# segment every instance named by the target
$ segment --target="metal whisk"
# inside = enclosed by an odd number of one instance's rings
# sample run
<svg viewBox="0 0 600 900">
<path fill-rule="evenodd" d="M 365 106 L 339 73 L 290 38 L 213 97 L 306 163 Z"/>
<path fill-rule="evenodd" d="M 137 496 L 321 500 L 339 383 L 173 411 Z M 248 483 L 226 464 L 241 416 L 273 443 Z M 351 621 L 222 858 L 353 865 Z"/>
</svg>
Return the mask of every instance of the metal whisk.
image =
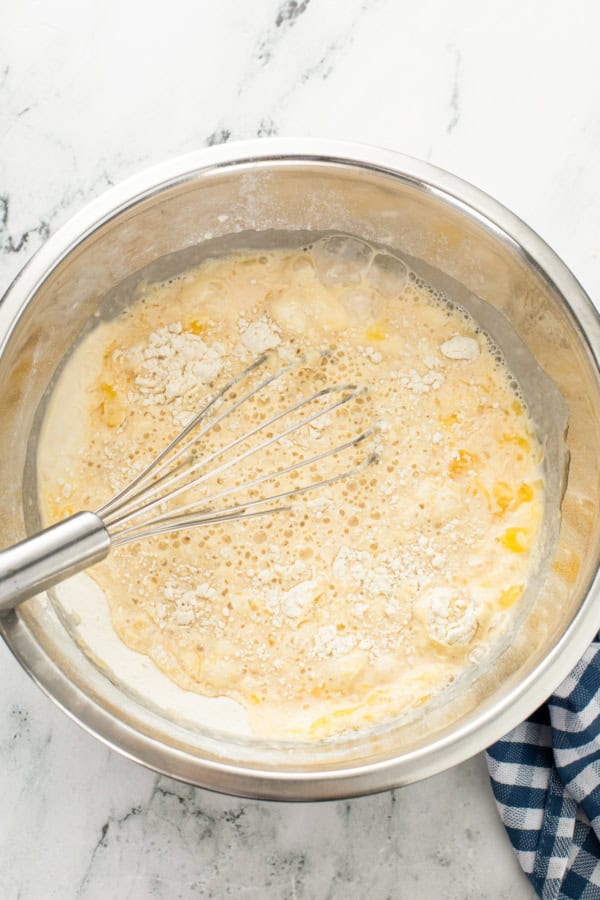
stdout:
<svg viewBox="0 0 600 900">
<path fill-rule="evenodd" d="M 216 476 L 221 484 L 224 472 L 238 468 L 250 456 L 261 453 L 364 394 L 367 388 L 351 384 L 328 386 L 297 401 L 213 450 L 202 453 L 202 439 L 239 409 L 306 361 L 301 358 L 268 375 L 238 396 L 234 389 L 248 379 L 273 357 L 268 351 L 225 384 L 166 447 L 128 484 L 96 512 L 80 512 L 0 552 L 0 612 L 9 610 L 22 601 L 105 558 L 111 547 L 168 532 L 266 515 L 291 509 L 287 501 L 294 496 L 329 485 L 357 474 L 376 460 L 376 453 L 370 452 L 355 466 L 337 471 L 326 478 L 229 505 L 223 500 L 238 493 L 251 492 L 268 482 L 274 482 L 347 451 L 364 441 L 376 431 L 375 425 L 344 442 L 279 469 L 261 474 L 241 484 L 231 484 L 193 501 L 188 495 Z M 315 411 L 307 414 L 308 407 L 318 401 L 325 403 Z M 178 498 L 183 505 L 169 511 L 168 505 Z M 242 449 L 254 437 L 259 442 Z M 284 428 L 273 431 L 279 422 Z M 294 416 L 301 412 L 299 422 Z"/>
</svg>

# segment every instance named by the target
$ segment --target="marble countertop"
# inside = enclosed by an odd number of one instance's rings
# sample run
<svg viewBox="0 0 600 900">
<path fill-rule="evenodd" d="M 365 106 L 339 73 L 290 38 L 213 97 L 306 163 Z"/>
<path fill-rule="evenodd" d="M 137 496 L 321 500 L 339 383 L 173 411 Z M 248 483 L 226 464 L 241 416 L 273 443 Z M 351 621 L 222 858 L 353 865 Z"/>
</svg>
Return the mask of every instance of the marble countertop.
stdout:
<svg viewBox="0 0 600 900">
<path fill-rule="evenodd" d="M 600 297 L 600 60 L 596 49 L 600 10 L 589 0 L 567 7 L 557 0 L 494 3 L 378 0 L 275 0 L 151 3 L 134 0 L 96 4 L 66 0 L 21 0 L 0 9 L 0 293 L 48 235 L 106 186 L 167 157 L 218 142 L 267 135 L 307 135 L 359 140 L 396 149 L 445 167 L 491 193 L 531 224 L 570 265 L 592 297 Z M 2 646 L 0 715 L 0 898 L 28 900 L 63 898 L 134 900 L 206 897 L 407 900 L 532 897 L 496 816 L 483 759 L 477 758 L 419 785 L 367 798 L 314 805 L 272 804 L 237 800 L 182 786 L 125 760 L 83 732 L 41 694 Z"/>
</svg>

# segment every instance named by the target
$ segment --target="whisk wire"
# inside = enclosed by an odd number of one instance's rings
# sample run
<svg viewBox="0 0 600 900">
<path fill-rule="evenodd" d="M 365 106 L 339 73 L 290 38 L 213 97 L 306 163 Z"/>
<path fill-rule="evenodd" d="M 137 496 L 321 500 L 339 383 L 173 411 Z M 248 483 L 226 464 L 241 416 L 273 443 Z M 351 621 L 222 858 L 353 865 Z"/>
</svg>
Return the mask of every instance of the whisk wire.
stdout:
<svg viewBox="0 0 600 900">
<path fill-rule="evenodd" d="M 150 461 L 134 478 L 97 511 L 97 515 L 104 518 L 118 506 L 119 502 L 126 497 L 145 480 L 151 479 L 162 470 L 170 465 L 184 452 L 186 448 L 181 448 L 176 455 L 163 465 L 163 461 L 170 454 L 204 418 L 216 403 L 226 395 L 228 391 L 268 360 L 270 354 L 266 353 L 260 356 L 247 367 L 228 381 L 157 456 Z M 274 379 L 284 373 L 284 368 L 270 377 Z M 210 423 L 211 428 L 225 416 L 221 416 L 221 419 Z M 228 410 L 224 415 L 228 415 L 236 406 Z M 237 407 L 247 398 L 238 401 Z M 266 386 L 267 380 L 261 386 Z M 197 435 L 196 440 L 201 436 Z"/>
<path fill-rule="evenodd" d="M 271 508 L 248 512 L 244 512 L 247 506 L 239 507 L 240 512 L 234 511 L 238 508 L 232 508 L 233 511 L 222 513 L 210 520 L 202 518 L 195 519 L 191 517 L 184 520 L 157 526 L 152 525 L 145 530 L 140 530 L 133 528 L 117 534 L 111 541 L 113 548 L 135 541 L 156 536 L 185 528 L 191 528 L 209 524 L 220 524 L 230 521 L 236 521 L 274 514 L 280 512 L 287 511 L 292 507 L 288 506 Z"/>
<path fill-rule="evenodd" d="M 290 509 L 288 499 L 357 475 L 378 459 L 375 451 L 359 464 L 341 471 L 337 467 L 337 457 L 365 440 L 377 430 L 376 426 L 336 446 L 329 446 L 306 459 L 292 440 L 291 445 L 291 463 L 267 472 L 270 466 L 260 463 L 253 473 L 233 475 L 227 488 L 219 476 L 251 456 L 283 441 L 290 435 L 359 397 L 365 389 L 352 384 L 329 386 L 294 403 L 270 418 L 231 440 L 222 435 L 225 445 L 216 451 L 211 439 L 202 456 L 199 440 L 259 392 L 305 361 L 301 358 L 271 374 L 250 390 L 242 389 L 242 396 L 231 395 L 223 410 L 209 416 L 214 407 L 237 385 L 272 358 L 273 354 L 265 353 L 217 392 L 170 443 L 125 486 L 96 512 L 80 511 L 7 549 L 0 551 L 0 612 L 12 609 L 18 603 L 103 560 L 113 546 L 186 528 L 223 523 L 269 515 Z M 210 478 L 218 478 L 216 492 L 204 489 L 195 503 L 190 496 L 182 497 L 183 507 L 169 509 L 170 502 L 206 482 Z M 298 471 L 307 468 L 312 472 L 313 482 L 301 484 L 293 480 Z M 270 427 L 296 412 L 293 424 L 285 423 L 280 431 Z M 271 480 L 273 493 L 266 495 L 256 488 Z M 335 462 L 320 471 L 317 465 L 328 457 L 334 457 Z M 318 410 L 308 415 L 308 404 L 319 402 Z M 343 425 L 354 427 L 355 418 L 347 416 Z M 315 432 L 319 438 L 322 433 L 318 428 L 308 433 L 310 438 Z M 250 440 L 258 435 L 255 447 Z M 273 454 L 265 453 L 267 463 Z M 233 458 L 222 459 L 229 452 Z"/>
<path fill-rule="evenodd" d="M 316 464 L 329 457 L 355 446 L 373 434 L 378 430 L 374 427 L 341 445 L 325 450 L 318 454 L 278 470 L 267 472 L 241 485 L 236 485 L 226 488 L 219 492 L 211 495 L 210 500 L 214 502 L 232 494 L 252 489 L 267 481 L 273 481 L 306 467 Z M 335 476 L 335 480 L 340 480 L 361 471 L 365 464 L 361 465 Z M 192 503 L 178 509 L 178 514 L 197 509 L 197 503 Z M 264 502 L 284 496 L 283 493 L 269 498 L 251 502 Z M 307 486 L 307 488 L 321 486 L 321 481 Z M 164 517 L 162 516 L 153 521 L 159 521 Z M 250 502 L 243 505 L 250 506 Z M 171 515 L 167 513 L 165 517 Z M 300 492 L 299 488 L 296 492 Z"/>
<path fill-rule="evenodd" d="M 377 456 L 373 453 L 364 461 L 352 469 L 315 482 L 275 494 L 267 498 L 259 498 L 219 510 L 201 510 L 191 516 L 182 516 L 181 513 L 194 506 L 184 507 L 175 515 L 166 514 L 153 520 L 152 525 L 140 532 L 146 523 L 141 523 L 116 533 L 112 544 L 119 545 L 134 540 L 184 528 L 198 527 L 204 525 L 216 524 L 233 519 L 238 520 L 289 510 L 290 506 L 271 507 L 245 514 L 244 511 L 261 504 L 266 504 L 300 495 L 314 489 L 318 489 L 357 475 L 377 460 Z M 368 437 L 371 432 L 366 432 L 358 438 L 333 452 L 344 449 Z M 274 476 L 269 475 L 255 480 L 258 483 Z M 251 482 L 244 486 L 249 487 Z"/>
<path fill-rule="evenodd" d="M 153 526 L 166 522 L 178 522 L 182 528 L 184 520 L 188 524 L 207 524 L 216 518 L 234 511 L 246 509 L 261 504 L 266 505 L 273 502 L 301 494 L 311 490 L 329 485 L 356 475 L 377 460 L 376 454 L 372 453 L 366 460 L 351 469 L 320 480 L 269 496 L 246 501 L 233 507 L 215 510 L 210 507 L 198 509 L 197 503 L 192 503 L 178 509 L 176 514 L 168 512 L 152 520 Z M 269 480 L 275 480 L 300 469 L 309 466 L 358 444 L 373 434 L 377 428 L 373 428 L 363 433 L 344 444 L 326 450 L 312 457 L 276 471 L 266 473 L 241 485 L 231 487 L 209 497 L 212 503 L 232 494 L 249 490 Z M 114 535 L 120 538 L 127 534 L 132 534 L 149 523 L 141 522 L 124 529 L 114 531 Z M 182 514 L 193 511 L 193 515 L 187 518 Z M 289 507 L 280 507 L 281 511 Z"/>
<path fill-rule="evenodd" d="M 283 511 L 290 507 L 275 504 L 313 489 L 324 487 L 357 474 L 377 459 L 373 453 L 359 465 L 315 482 L 215 509 L 215 503 L 234 494 L 246 493 L 269 481 L 273 482 L 348 450 L 362 442 L 377 430 L 375 426 L 340 444 L 276 470 L 263 473 L 241 484 L 235 484 L 190 503 L 173 512 L 165 508 L 170 502 L 239 465 L 252 456 L 265 450 L 355 399 L 367 390 L 354 384 L 329 385 L 297 401 L 198 459 L 197 446 L 207 434 L 242 406 L 292 370 L 306 362 L 304 355 L 265 377 L 239 397 L 234 396 L 224 409 L 205 422 L 206 418 L 219 402 L 225 400 L 229 392 L 270 360 L 273 354 L 267 351 L 224 385 L 159 454 L 121 490 L 97 511 L 116 545 L 169 531 Z M 224 456 L 298 411 L 334 394 L 341 396 L 284 428 L 213 467 Z M 149 514 L 158 507 L 163 509 L 161 514 L 149 519 Z"/>
<path fill-rule="evenodd" d="M 120 503 L 103 516 L 107 525 L 121 524 L 189 490 L 237 465 L 252 455 L 285 438 L 345 404 L 364 392 L 364 388 L 350 384 L 327 387 L 299 401 L 208 455 L 190 465 L 183 463 L 174 470 L 170 470 L 131 496 L 122 498 Z M 265 429 L 270 427 L 285 417 L 318 399 L 334 392 L 346 392 L 340 399 L 285 429 L 281 432 L 252 447 L 207 473 L 190 481 L 190 475 L 203 468 Z M 208 429 L 203 429 L 192 441 L 188 442 L 187 449 L 199 441 Z M 265 381 L 252 392 L 245 396 L 244 400 L 265 386 Z M 186 478 L 186 483 L 175 487 L 182 478 Z M 140 500 L 145 500 L 141 505 L 135 506 Z M 163 463 L 162 472 L 168 463 Z M 215 423 L 211 422 L 209 427 L 213 428 Z"/>
</svg>

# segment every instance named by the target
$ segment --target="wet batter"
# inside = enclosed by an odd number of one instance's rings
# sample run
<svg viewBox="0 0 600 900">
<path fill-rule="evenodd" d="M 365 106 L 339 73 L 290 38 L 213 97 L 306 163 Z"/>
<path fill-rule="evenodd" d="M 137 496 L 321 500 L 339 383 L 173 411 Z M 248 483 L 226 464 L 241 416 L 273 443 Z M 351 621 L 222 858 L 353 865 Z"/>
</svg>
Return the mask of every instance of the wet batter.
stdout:
<svg viewBox="0 0 600 900">
<path fill-rule="evenodd" d="M 251 405 L 206 441 L 207 451 L 324 384 L 355 383 L 370 388 L 364 398 L 283 441 L 274 452 L 247 460 L 239 481 L 342 442 L 376 421 L 380 431 L 346 463 L 352 467 L 372 451 L 379 460 L 345 481 L 294 498 L 291 510 L 265 518 L 173 533 L 115 549 L 107 560 L 89 571 L 108 597 L 114 629 L 125 645 L 149 657 L 179 687 L 205 695 L 231 697 L 247 708 L 253 730 L 269 736 L 315 738 L 361 727 L 419 708 L 486 655 L 507 628 L 533 568 L 543 509 L 542 453 L 519 392 L 497 351 L 469 316 L 433 293 L 397 259 L 356 240 L 333 236 L 305 249 L 219 257 L 165 284 L 146 286 L 138 300 L 116 319 L 98 326 L 77 348 L 64 370 L 49 407 L 38 455 L 43 515 L 50 523 L 81 509 L 96 509 L 135 475 L 192 417 L 212 393 L 266 350 L 283 366 L 314 349 L 308 363 L 290 371 L 262 402 Z M 310 473 L 310 480 L 333 473 L 335 460 Z"/>
</svg>

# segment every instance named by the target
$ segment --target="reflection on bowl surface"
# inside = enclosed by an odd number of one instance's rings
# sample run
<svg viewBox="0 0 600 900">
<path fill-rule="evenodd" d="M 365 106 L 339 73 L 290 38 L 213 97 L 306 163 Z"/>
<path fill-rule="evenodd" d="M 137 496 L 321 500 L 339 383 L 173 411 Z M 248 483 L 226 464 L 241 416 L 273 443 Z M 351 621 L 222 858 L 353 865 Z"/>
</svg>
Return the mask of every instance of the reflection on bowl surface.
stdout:
<svg viewBox="0 0 600 900">
<path fill-rule="evenodd" d="M 465 308 L 496 340 L 521 386 L 537 434 L 527 435 L 527 417 L 512 396 L 511 428 L 500 433 L 544 444 L 546 497 L 540 548 L 547 561 L 522 600 L 514 589 L 528 581 L 522 572 L 503 587 L 505 608 L 517 599 L 519 629 L 492 666 L 483 666 L 429 708 L 427 716 L 386 720 L 371 689 L 376 656 L 366 646 L 349 648 L 353 671 L 331 671 L 326 628 L 341 625 L 331 640 L 347 637 L 357 610 L 338 604 L 341 619 L 318 618 L 319 571 L 336 565 L 342 582 L 340 551 L 350 578 L 357 553 L 367 553 L 385 568 L 382 553 L 352 538 L 351 509 L 329 545 L 319 539 L 316 555 L 292 583 L 261 585 L 261 595 L 272 600 L 269 614 L 287 618 L 286 604 L 310 624 L 305 633 L 314 651 L 321 628 L 323 651 L 302 684 L 315 703 L 301 723 L 310 740 L 294 741 L 263 724 L 244 734 L 194 705 L 177 709 L 120 682 L 102 659 L 85 652 L 74 616 L 80 597 L 71 584 L 69 606 L 40 596 L 3 620 L 3 635 L 19 659 L 52 697 L 101 738 L 148 765 L 189 782 L 249 796 L 307 799 L 346 796 L 405 783 L 432 774 L 479 751 L 526 715 L 559 683 L 598 628 L 592 583 L 598 566 L 598 461 L 588 449 L 598 444 L 598 372 L 590 347 L 598 348 L 598 325 L 586 296 L 568 271 L 539 238 L 494 201 L 444 172 L 390 153 L 351 145 L 277 140 L 212 149 L 168 163 L 112 190 L 50 239 L 12 287 L 0 308 L 0 375 L 4 384 L 2 444 L 4 509 L 0 516 L 0 542 L 9 545 L 40 526 L 36 459 L 40 427 L 65 361 L 75 347 L 93 346 L 94 335 L 112 327 L 145 285 L 170 281 L 171 302 L 178 302 L 173 279 L 202 265 L 222 266 L 216 257 L 244 250 L 257 267 L 257 251 L 270 247 L 273 259 L 296 265 L 294 278 L 316 278 L 321 286 L 322 326 L 353 381 L 359 356 L 368 379 L 389 370 L 402 342 L 386 342 L 402 291 L 385 292 L 406 269 Z M 466 318 L 453 334 L 435 333 L 438 363 L 426 372 L 405 373 L 396 395 L 427 406 L 447 390 L 450 400 L 459 398 L 453 372 L 483 365 L 490 351 Z M 445 677 L 481 634 L 483 616 L 476 617 L 467 630 L 467 609 L 444 591 L 443 576 L 417 604 L 410 629 L 440 650 Z M 537 478 L 532 469 L 519 474 L 515 484 L 486 470 L 477 501 L 499 527 L 496 544 L 509 560 L 523 560 L 524 534 L 532 526 L 516 518 L 533 514 Z M 286 246 L 312 246 L 321 234 L 355 235 L 377 248 L 391 248 L 400 265 L 382 257 L 375 283 L 361 294 L 355 284 L 329 284 L 331 239 L 303 273 L 299 253 L 281 253 Z M 284 353 L 294 354 L 293 338 L 310 304 L 289 304 L 272 295 L 265 308 L 245 315 L 246 329 L 234 323 L 239 346 L 251 325 L 245 352 L 270 328 Z M 138 649 L 167 646 L 179 626 L 171 616 L 195 616 L 197 610 L 174 595 L 159 629 L 161 610 L 152 606 L 154 637 Z M 341 709 L 342 682 L 374 707 L 377 727 L 366 728 L 365 708 L 348 713 L 352 731 L 331 727 L 331 714 Z M 243 698 L 256 694 L 256 710 L 290 702 L 285 690 L 269 694 L 268 667 L 255 664 Z M 210 683 L 216 695 L 225 692 L 236 647 L 219 650 L 216 618 L 208 637 L 215 641 Z M 477 467 L 473 447 L 449 447 L 447 485 L 469 479 Z M 149 335 L 163 327 L 210 344 L 182 304 L 171 321 L 158 314 Z M 107 429 L 121 429 L 118 391 L 95 406 Z M 402 541 L 393 539 L 390 500 L 375 542 L 388 550 Z M 229 340 L 222 330 L 229 314 L 221 304 L 204 318 L 216 325 L 212 343 Z M 188 654 L 175 675 L 179 685 L 193 689 L 195 657 Z M 116 627 L 131 647 L 136 612 L 128 605 Z M 456 642 L 440 627 L 449 617 L 466 626 Z M 379 637 L 391 594 L 381 591 L 381 617 L 373 623 Z M 570 465 L 565 487 L 564 431 L 567 419 Z M 310 498 L 307 493 L 291 516 L 306 515 Z M 392 445 L 384 429 L 378 438 L 383 455 Z M 68 504 L 64 494 L 50 515 L 63 515 Z M 252 564 L 245 576 L 258 584 L 260 568 Z M 461 557 L 459 551 L 441 567 L 446 573 Z M 137 385 L 136 407 L 143 409 L 143 385 Z M 278 561 L 288 581 L 292 559 Z M 406 422 L 393 439 L 406 443 Z M 420 281 L 404 286 L 404 303 Z M 390 305 L 374 315 L 373 301 Z M 402 509 L 408 531 L 411 508 Z M 90 478 L 90 503 L 98 502 Z M 105 394 L 120 385 L 106 381 Z M 385 406 L 380 390 L 375 405 Z"/>
</svg>

